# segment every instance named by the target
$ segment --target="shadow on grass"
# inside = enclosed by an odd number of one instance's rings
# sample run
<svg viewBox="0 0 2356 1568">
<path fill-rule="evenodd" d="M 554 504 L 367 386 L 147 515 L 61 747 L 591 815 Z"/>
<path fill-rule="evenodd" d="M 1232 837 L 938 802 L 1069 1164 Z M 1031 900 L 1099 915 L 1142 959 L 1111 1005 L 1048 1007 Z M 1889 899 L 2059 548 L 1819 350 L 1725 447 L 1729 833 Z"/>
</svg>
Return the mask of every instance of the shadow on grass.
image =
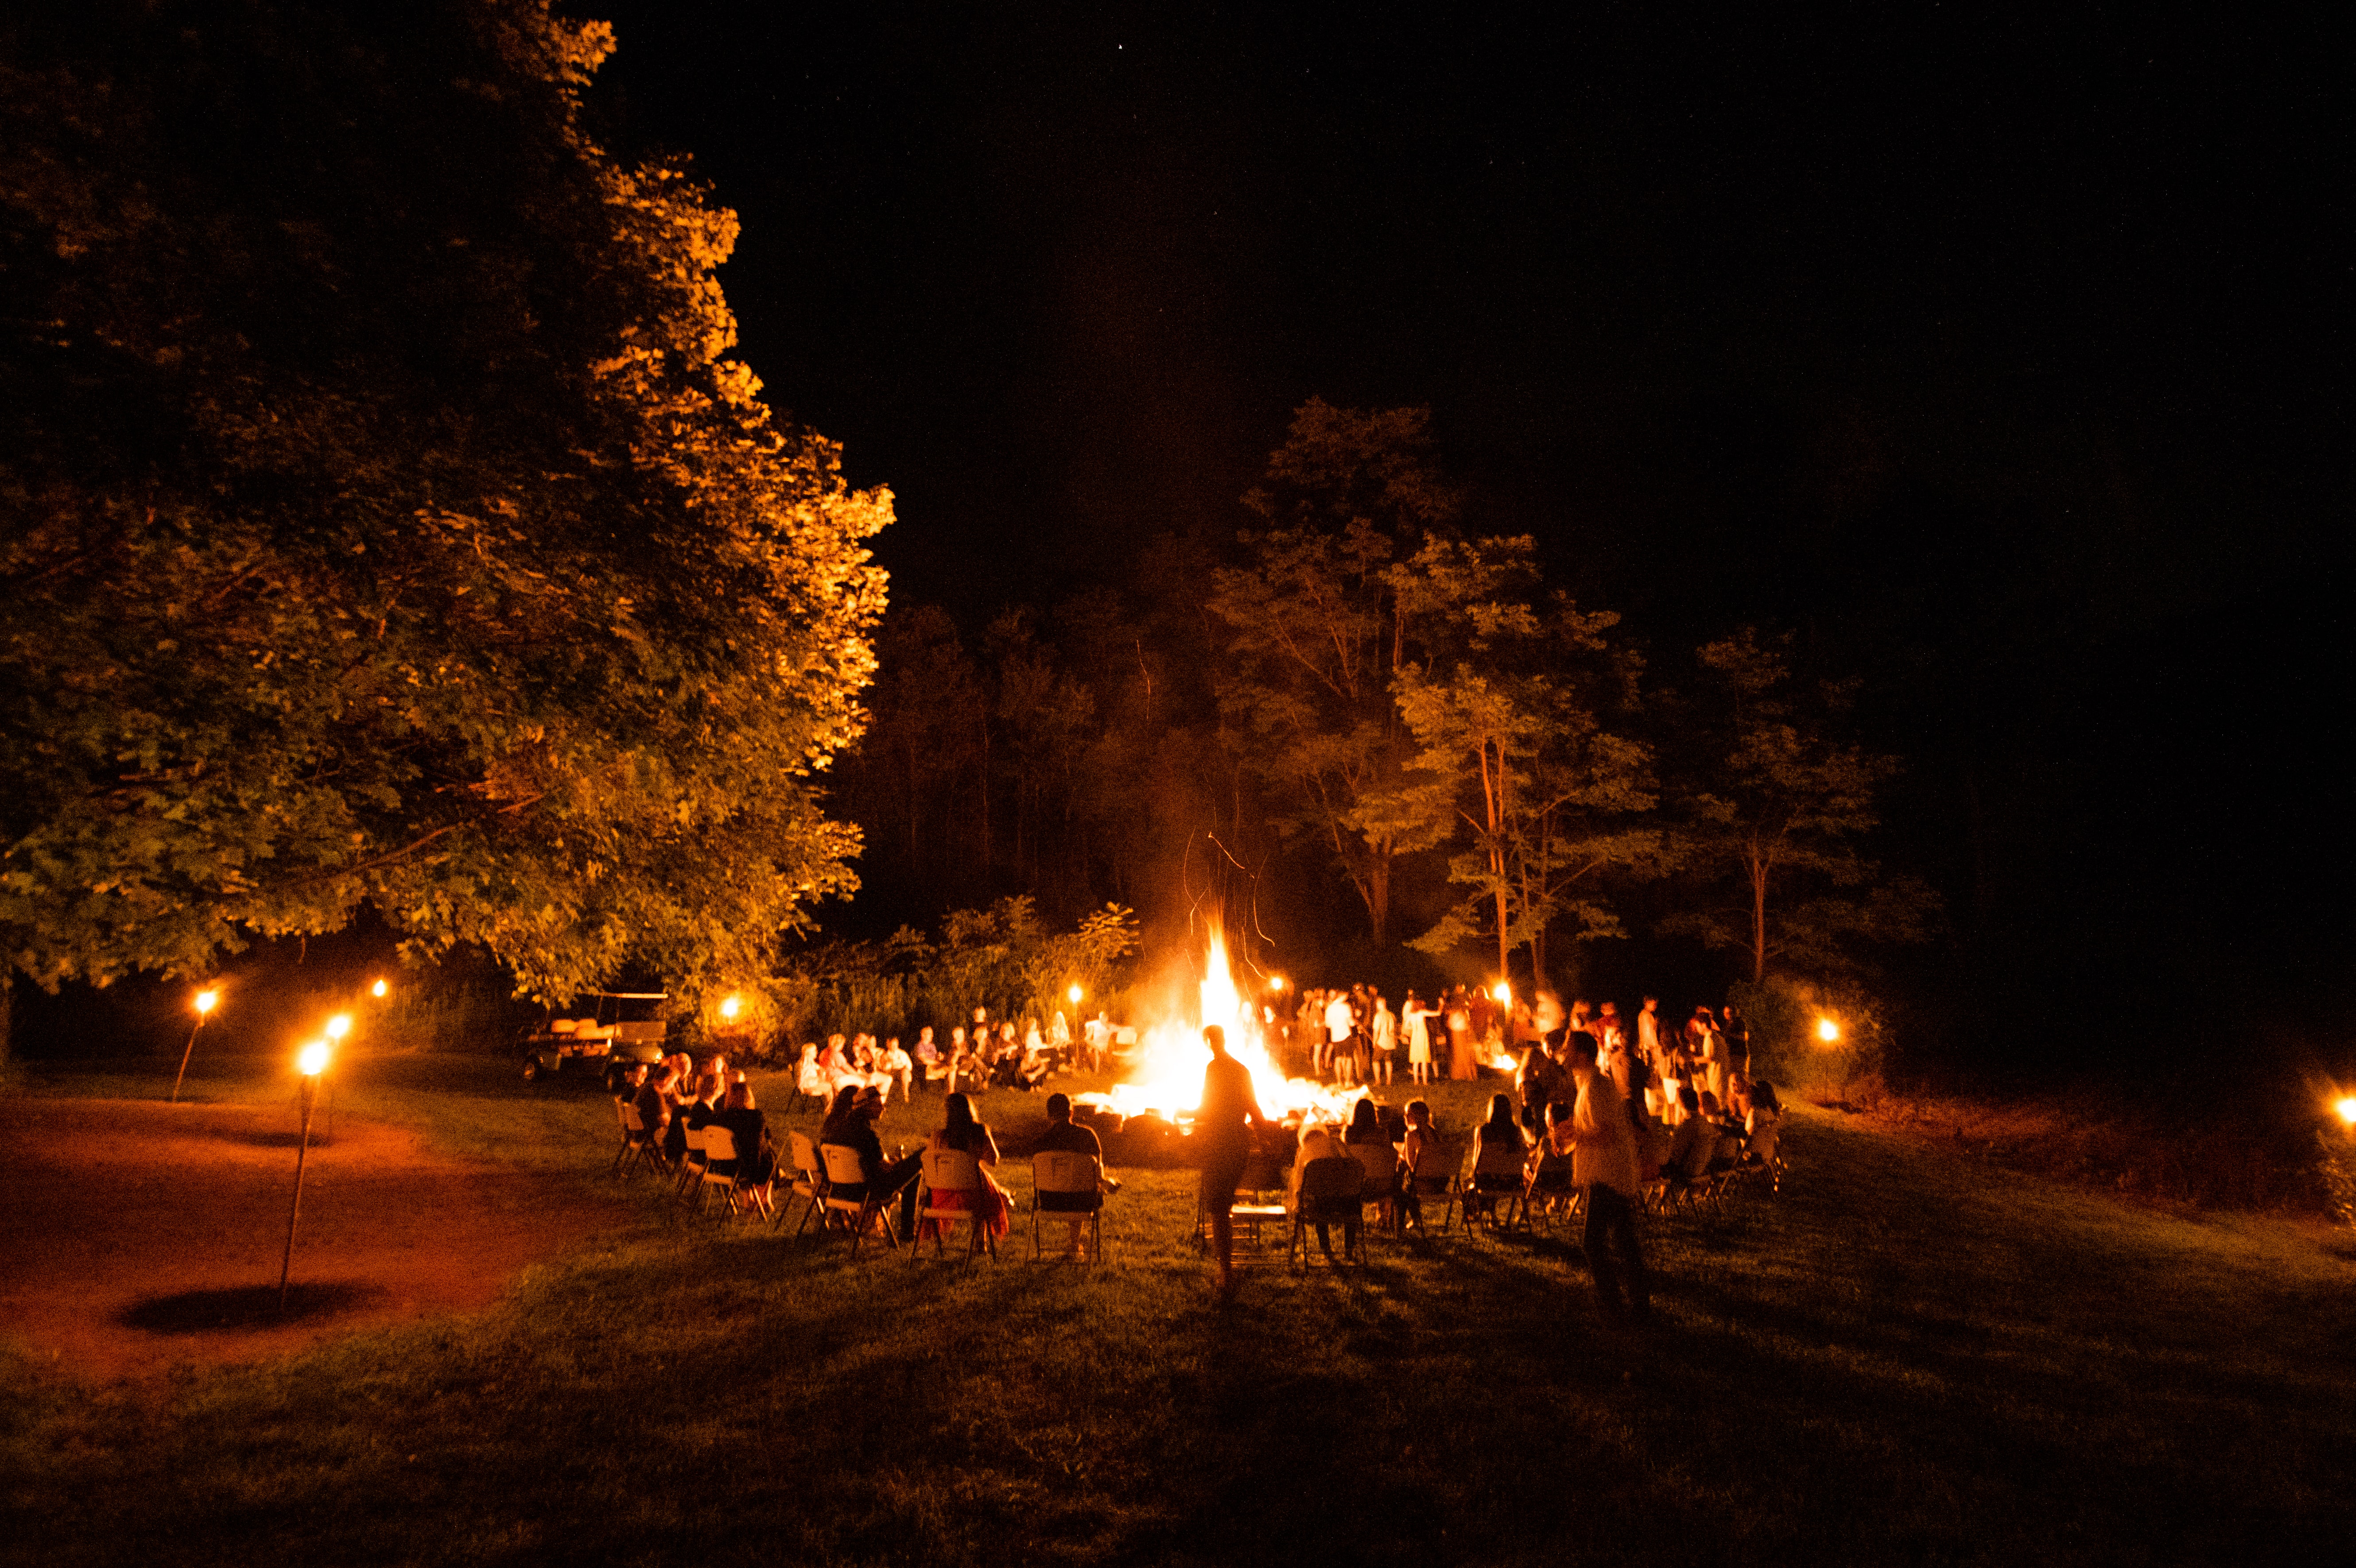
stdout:
<svg viewBox="0 0 2356 1568">
<path fill-rule="evenodd" d="M 185 1335 L 270 1328 L 330 1318 L 377 1306 L 389 1297 L 389 1292 L 379 1285 L 350 1282 L 293 1283 L 287 1290 L 283 1308 L 278 1287 L 262 1285 L 198 1290 L 142 1299 L 120 1314 L 117 1320 L 125 1327 L 162 1335 Z"/>
</svg>

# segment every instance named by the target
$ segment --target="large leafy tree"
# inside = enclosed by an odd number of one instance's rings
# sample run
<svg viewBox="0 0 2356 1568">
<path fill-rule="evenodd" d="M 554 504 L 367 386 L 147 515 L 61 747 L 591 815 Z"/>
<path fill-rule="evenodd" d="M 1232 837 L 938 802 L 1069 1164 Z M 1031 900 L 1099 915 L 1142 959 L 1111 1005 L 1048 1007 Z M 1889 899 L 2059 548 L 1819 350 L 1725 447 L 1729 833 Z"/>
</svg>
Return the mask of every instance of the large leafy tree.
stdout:
<svg viewBox="0 0 2356 1568">
<path fill-rule="evenodd" d="M 1346 411 L 1313 399 L 1296 412 L 1285 445 L 1273 453 L 1266 475 L 1244 501 L 1266 526 L 1242 535 L 1247 563 L 1217 571 L 1208 606 L 1226 632 L 1225 661 L 1217 675 L 1221 709 L 1248 763 L 1276 793 L 1280 830 L 1328 848 L 1361 899 L 1376 942 L 1387 939 L 1393 865 L 1400 856 L 1430 847 L 1430 814 L 1410 798 L 1423 786 L 1407 772 L 1418 747 L 1390 694 L 1412 626 L 1389 577 L 1393 563 L 1414 557 L 1432 532 L 1452 525 L 1460 500 L 1439 476 L 1430 451 L 1429 410 Z"/>
<path fill-rule="evenodd" d="M 1577 940 L 1617 936 L 1622 930 L 1605 887 L 1612 876 L 1656 867 L 1663 845 L 1648 816 L 1655 805 L 1648 748 L 1625 731 L 1636 708 L 1637 659 L 1607 638 L 1620 617 L 1609 611 L 1582 612 L 1563 594 L 1540 594 L 1532 539 L 1525 537 L 1433 542 L 1390 573 L 1397 598 L 1423 633 L 1395 680 L 1398 705 L 1420 748 L 1413 770 L 1432 784 L 1405 798 L 1428 816 L 1425 837 L 1456 841 L 1449 875 L 1465 896 L 1413 945 L 1443 955 L 1483 935 L 1494 943 L 1501 975 L 1516 947 L 1528 946 L 1534 976 L 1547 976 L 1547 936 L 1559 925 Z"/>
<path fill-rule="evenodd" d="M 1775 967 L 1824 975 L 1854 967 L 1861 944 L 1919 942 L 1938 911 L 1937 896 L 1917 878 L 1887 874 L 1866 848 L 1879 820 L 1876 796 L 1898 770 L 1898 760 L 1867 751 L 1843 735 L 1851 686 L 1838 683 L 1806 686 L 1794 679 L 1785 647 L 1747 629 L 1698 649 L 1698 680 L 1682 731 L 1680 838 L 1695 906 L 1663 922 L 1663 930 L 1742 953 L 1754 985 Z"/>
<path fill-rule="evenodd" d="M 0 327 L 0 932 L 7 965 L 42 983 L 203 970 L 248 934 L 331 930 L 366 899 L 423 946 L 484 942 L 537 993 L 563 995 L 637 957 L 686 983 L 765 968 L 775 936 L 821 895 L 849 889 L 856 834 L 824 816 L 814 776 L 856 731 L 884 582 L 862 542 L 889 520 L 889 494 L 848 490 L 829 442 L 771 421 L 714 275 L 736 230 L 678 165 L 623 167 L 584 133 L 576 94 L 614 42 L 604 24 L 559 21 L 540 0 L 452 0 L 375 10 L 291 0 L 83 2 L 16 11 L 0 28 L 0 258 L 11 304 Z"/>
</svg>

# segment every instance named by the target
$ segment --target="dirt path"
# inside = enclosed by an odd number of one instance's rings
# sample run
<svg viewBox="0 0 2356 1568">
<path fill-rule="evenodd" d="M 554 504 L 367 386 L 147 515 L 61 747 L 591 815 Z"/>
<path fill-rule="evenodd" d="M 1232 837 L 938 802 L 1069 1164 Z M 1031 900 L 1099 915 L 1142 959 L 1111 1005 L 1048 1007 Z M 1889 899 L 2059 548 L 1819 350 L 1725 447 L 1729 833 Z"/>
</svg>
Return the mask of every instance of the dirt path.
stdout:
<svg viewBox="0 0 2356 1568">
<path fill-rule="evenodd" d="M 337 1335 L 436 1312 L 470 1309 L 491 1302 L 520 1269 L 626 1221 L 625 1211 L 541 1173 L 467 1164 L 429 1154 L 412 1133 L 341 1115 L 329 1146 L 312 1145 L 305 1169 L 289 1312 L 279 1314 L 277 1287 L 295 1163 L 296 1119 L 290 1105 L 174 1105 L 132 1101 L 43 1100 L 18 1103 L 35 1120 L 0 1146 L 0 1191 L 9 1214 L 5 1249 L 0 1255 L 0 1330 L 67 1374 L 102 1381 L 154 1374 L 177 1363 L 240 1360 L 278 1354 Z"/>
</svg>

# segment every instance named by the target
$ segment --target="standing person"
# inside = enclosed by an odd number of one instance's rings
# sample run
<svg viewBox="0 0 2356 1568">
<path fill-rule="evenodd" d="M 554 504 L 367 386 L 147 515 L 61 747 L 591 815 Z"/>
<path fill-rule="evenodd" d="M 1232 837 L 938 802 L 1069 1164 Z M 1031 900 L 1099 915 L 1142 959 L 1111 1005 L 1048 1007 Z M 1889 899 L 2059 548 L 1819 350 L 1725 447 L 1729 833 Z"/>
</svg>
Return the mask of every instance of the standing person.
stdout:
<svg viewBox="0 0 2356 1568">
<path fill-rule="evenodd" d="M 1650 1322 L 1649 1280 L 1635 1229 L 1634 1206 L 1639 1189 L 1638 1161 L 1633 1127 L 1614 1085 L 1597 1072 L 1593 1038 L 1575 1032 L 1569 1035 L 1571 1073 L 1579 1091 L 1572 1115 L 1573 1181 L 1588 1190 L 1583 1247 L 1605 1317 L 1612 1322 Z M 1621 1270 L 1624 1267 L 1628 1301 L 1622 1301 Z M 1620 1255 L 1616 1265 L 1611 1254 L 1615 1246 Z"/>
<path fill-rule="evenodd" d="M 1228 1053 L 1223 1029 L 1214 1023 L 1204 1028 L 1203 1036 L 1213 1055 L 1206 1068 L 1192 1139 L 1205 1159 L 1201 1181 L 1201 1204 L 1211 1219 L 1221 1296 L 1232 1296 L 1234 1289 L 1232 1212 L 1236 1189 L 1249 1160 L 1255 1136 L 1269 1124 L 1258 1104 L 1249 1070 Z"/>
<path fill-rule="evenodd" d="M 1330 1071 L 1338 1071 L 1337 1059 L 1347 1051 L 1355 1027 L 1355 1019 L 1347 991 L 1335 991 L 1326 1006 L 1324 1016 L 1327 1042 L 1324 1066 Z"/>
<path fill-rule="evenodd" d="M 1463 985 L 1453 988 L 1447 1000 L 1445 1021 L 1451 1046 L 1451 1079 L 1470 1083 L 1477 1077 L 1472 1032 L 1472 1010 Z"/>
<path fill-rule="evenodd" d="M 1659 1055 L 1660 1039 L 1657 997 L 1645 996 L 1636 1021 L 1637 1050 L 1642 1059 L 1658 1074 L 1660 1068 Z"/>
<path fill-rule="evenodd" d="M 1407 1037 L 1408 1061 L 1412 1082 L 1419 1086 L 1429 1085 L 1432 1079 L 1433 1058 L 1429 1020 L 1439 1015 L 1433 1010 L 1424 1006 L 1414 991 L 1409 990 L 1404 998 L 1401 1013 Z"/>
<path fill-rule="evenodd" d="M 1082 1033 L 1091 1072 L 1102 1072 L 1110 1040 L 1110 1029 L 1106 1012 L 1101 1009 L 1096 1017 L 1087 1021 Z"/>
<path fill-rule="evenodd" d="M 1735 1005 L 1729 1003 L 1723 1009 L 1723 1031 L 1727 1039 L 1729 1059 L 1731 1069 L 1748 1078 L 1751 1071 L 1750 1033 L 1747 1023 Z"/>
<path fill-rule="evenodd" d="M 1372 1027 L 1375 1074 L 1386 1087 L 1394 1081 L 1394 1065 L 1398 1051 L 1398 1020 L 1382 994 L 1377 990 L 1373 997 L 1374 1009 Z"/>
<path fill-rule="evenodd" d="M 1725 1037 L 1712 1016 L 1706 1009 L 1698 1016 L 1703 1027 L 1700 1049 L 1700 1057 L 1705 1083 L 1708 1091 L 1722 1103 L 1726 1097 L 1728 1078 L 1728 1050 Z"/>
</svg>

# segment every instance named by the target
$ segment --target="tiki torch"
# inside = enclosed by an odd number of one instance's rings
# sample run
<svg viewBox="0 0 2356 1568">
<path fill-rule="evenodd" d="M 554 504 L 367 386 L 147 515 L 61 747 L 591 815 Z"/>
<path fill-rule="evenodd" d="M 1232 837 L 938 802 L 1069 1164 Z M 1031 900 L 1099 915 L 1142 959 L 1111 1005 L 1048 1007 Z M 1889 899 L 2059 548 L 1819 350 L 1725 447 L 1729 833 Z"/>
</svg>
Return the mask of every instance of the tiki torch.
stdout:
<svg viewBox="0 0 2356 1568">
<path fill-rule="evenodd" d="M 302 1128 L 298 1148 L 297 1170 L 282 1270 L 280 1307 L 283 1314 L 286 1305 L 292 1251 L 295 1237 L 309 1130 L 316 1100 L 318 1078 L 327 1064 L 330 1048 L 325 1040 L 316 1040 L 305 1045 L 298 1055 L 298 1066 L 302 1074 Z"/>
</svg>

